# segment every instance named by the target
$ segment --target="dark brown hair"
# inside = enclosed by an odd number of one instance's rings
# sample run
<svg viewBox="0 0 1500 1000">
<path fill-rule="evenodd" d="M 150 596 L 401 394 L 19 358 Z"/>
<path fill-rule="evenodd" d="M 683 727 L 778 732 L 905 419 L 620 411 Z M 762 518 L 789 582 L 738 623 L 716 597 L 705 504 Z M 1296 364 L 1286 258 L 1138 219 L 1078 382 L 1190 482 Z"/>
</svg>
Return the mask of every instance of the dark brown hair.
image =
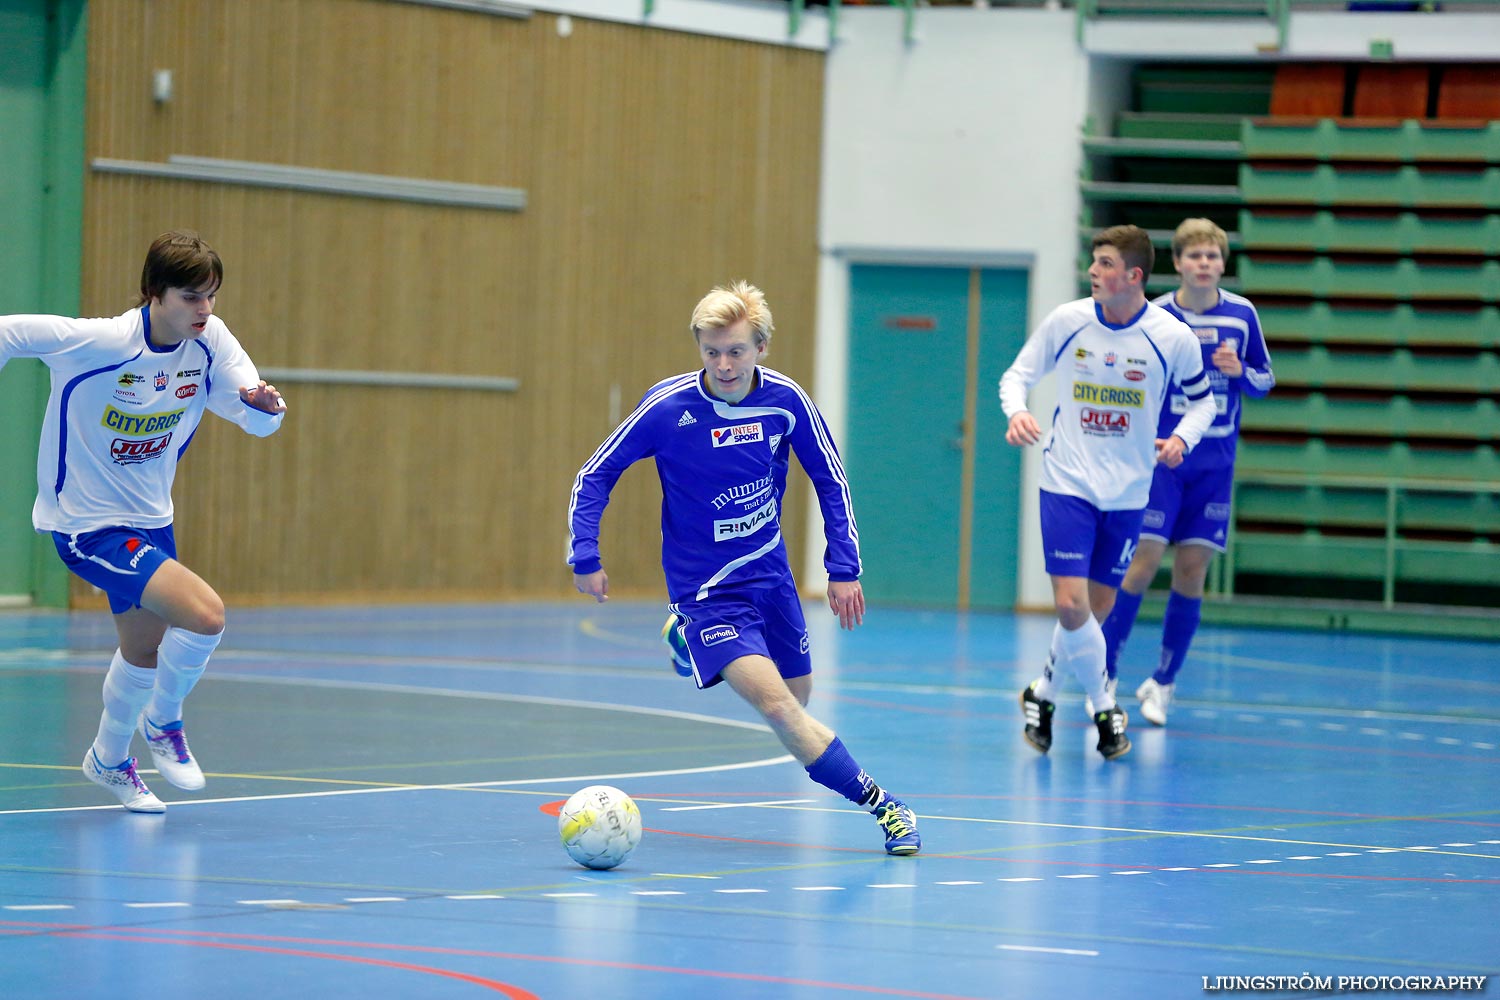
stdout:
<svg viewBox="0 0 1500 1000">
<path fill-rule="evenodd" d="M 142 270 L 139 305 L 145 305 L 155 298 L 162 298 L 168 288 L 199 289 L 208 288 L 215 291 L 223 282 L 223 266 L 219 255 L 195 231 L 175 230 L 161 234 L 151 244 Z"/>
<path fill-rule="evenodd" d="M 1090 248 L 1095 249 L 1106 244 L 1119 250 L 1126 267 L 1137 267 L 1142 269 L 1142 285 L 1150 275 L 1154 264 L 1154 250 L 1149 235 L 1139 227 L 1129 224 L 1112 226 L 1101 231 L 1094 236 Z"/>
</svg>

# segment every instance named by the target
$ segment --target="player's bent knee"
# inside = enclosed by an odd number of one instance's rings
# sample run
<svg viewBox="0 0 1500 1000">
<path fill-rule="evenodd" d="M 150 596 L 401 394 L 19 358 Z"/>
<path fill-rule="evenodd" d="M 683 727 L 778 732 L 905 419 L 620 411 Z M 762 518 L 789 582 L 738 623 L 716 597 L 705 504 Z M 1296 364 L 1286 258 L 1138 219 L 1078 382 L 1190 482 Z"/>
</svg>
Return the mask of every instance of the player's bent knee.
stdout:
<svg viewBox="0 0 1500 1000">
<path fill-rule="evenodd" d="M 200 601 L 176 624 L 187 631 L 202 635 L 215 635 L 223 632 L 226 622 L 225 606 L 216 593 L 210 591 L 208 597 Z"/>
</svg>

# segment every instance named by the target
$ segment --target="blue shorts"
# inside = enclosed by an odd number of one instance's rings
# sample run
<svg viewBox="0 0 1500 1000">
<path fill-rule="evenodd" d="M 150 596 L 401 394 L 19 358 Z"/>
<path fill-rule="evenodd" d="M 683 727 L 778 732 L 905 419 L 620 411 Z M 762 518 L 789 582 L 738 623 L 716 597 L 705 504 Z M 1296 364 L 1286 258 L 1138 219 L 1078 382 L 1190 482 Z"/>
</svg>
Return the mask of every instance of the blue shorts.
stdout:
<svg viewBox="0 0 1500 1000">
<path fill-rule="evenodd" d="M 1232 496 L 1233 466 L 1186 471 L 1158 465 L 1154 472 L 1150 496 L 1142 524 L 1141 537 L 1169 544 L 1203 545 L 1219 552 L 1225 551 Z"/>
<path fill-rule="evenodd" d="M 672 606 L 678 617 L 678 628 L 685 639 L 693 662 L 694 677 L 699 688 L 708 688 L 721 682 L 723 668 L 739 657 L 750 655 L 766 656 L 773 661 L 782 677 L 788 679 L 811 674 L 809 638 L 799 596 L 793 583 L 788 582 L 776 587 L 741 591 L 715 592 L 707 601 L 682 603 Z"/>
<path fill-rule="evenodd" d="M 1040 510 L 1046 572 L 1052 576 L 1083 577 L 1118 589 L 1134 555 L 1142 522 L 1143 510 L 1101 511 L 1084 499 L 1042 490 L 1040 494 Z"/>
<path fill-rule="evenodd" d="M 117 614 L 139 607 L 142 594 L 151 577 L 164 562 L 176 558 L 175 538 L 172 525 L 159 528 L 112 527 L 73 535 L 57 532 L 52 533 L 55 548 L 70 571 L 107 594 L 111 611 Z"/>
</svg>

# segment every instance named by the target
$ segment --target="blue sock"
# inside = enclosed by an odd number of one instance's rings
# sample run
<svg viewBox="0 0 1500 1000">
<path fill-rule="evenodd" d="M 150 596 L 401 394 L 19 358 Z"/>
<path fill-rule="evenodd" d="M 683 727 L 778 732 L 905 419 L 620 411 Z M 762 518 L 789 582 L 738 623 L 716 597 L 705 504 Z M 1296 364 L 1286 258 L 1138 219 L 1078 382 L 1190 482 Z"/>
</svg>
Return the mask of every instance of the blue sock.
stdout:
<svg viewBox="0 0 1500 1000">
<path fill-rule="evenodd" d="M 1106 665 L 1108 677 L 1113 680 L 1117 675 L 1117 662 L 1136 620 L 1144 594 L 1132 594 L 1120 588 L 1117 593 L 1113 609 L 1101 626 L 1106 642 Z"/>
<path fill-rule="evenodd" d="M 863 807 L 872 808 L 878 805 L 882 794 L 877 784 L 859 767 L 840 740 L 836 736 L 830 745 L 818 759 L 805 768 L 812 780 L 842 795 L 850 801 Z"/>
<path fill-rule="evenodd" d="M 1162 647 L 1159 665 L 1153 677 L 1161 685 L 1172 684 L 1183 664 L 1200 622 L 1202 599 L 1183 596 L 1174 590 L 1170 592 L 1163 622 Z"/>
</svg>

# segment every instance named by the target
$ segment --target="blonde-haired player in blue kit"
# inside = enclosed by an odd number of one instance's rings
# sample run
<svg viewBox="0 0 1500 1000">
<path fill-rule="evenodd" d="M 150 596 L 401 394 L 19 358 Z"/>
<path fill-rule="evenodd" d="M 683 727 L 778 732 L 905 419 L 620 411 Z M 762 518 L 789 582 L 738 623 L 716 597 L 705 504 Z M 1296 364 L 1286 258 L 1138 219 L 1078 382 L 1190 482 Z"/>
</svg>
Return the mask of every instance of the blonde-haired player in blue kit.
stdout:
<svg viewBox="0 0 1500 1000">
<path fill-rule="evenodd" d="M 257 436 L 267 436 L 280 427 L 286 406 L 279 392 L 259 378 L 256 368 L 224 323 L 212 314 L 224 271 L 219 255 L 195 233 L 172 230 L 153 241 L 143 266 L 138 307 L 114 318 L 74 319 L 45 315 L 0 316 L 0 368 L 11 357 L 37 357 L 50 369 L 51 387 L 41 435 L 33 526 L 49 534 L 68 569 L 107 594 L 119 641 L 103 686 L 104 707 L 95 740 L 83 757 L 82 772 L 133 812 L 160 813 L 166 808 L 141 779 L 128 748 L 139 729 L 161 776 L 180 789 L 197 790 L 206 784 L 201 768 L 189 749 L 183 729 L 183 704 L 223 635 L 224 602 L 208 584 L 176 559 L 171 490 L 179 460 L 207 409 Z"/>
<path fill-rule="evenodd" d="M 662 487 L 662 559 L 676 636 L 686 671 L 704 689 L 723 681 L 756 710 L 812 779 L 875 815 L 890 855 L 916 855 L 922 846 L 913 811 L 874 782 L 833 732 L 805 710 L 812 688 L 809 636 L 780 528 L 780 505 L 792 450 L 812 482 L 824 518 L 829 607 L 846 630 L 861 624 L 864 612 L 858 539 L 847 480 L 830 429 L 800 384 L 762 364 L 775 327 L 762 291 L 743 281 L 712 289 L 695 307 L 690 324 L 702 367 L 658 382 L 582 467 L 575 480 L 569 508 L 569 554 L 577 590 L 602 602 L 608 598 L 608 579 L 599 556 L 599 524 L 613 486 L 625 469 L 640 459 L 653 458 Z"/>
<path fill-rule="evenodd" d="M 1104 622 L 1110 694 L 1115 692 L 1118 657 L 1130 633 L 1144 595 L 1159 569 L 1167 544 L 1175 545 L 1171 587 L 1164 617 L 1156 670 L 1135 690 L 1144 718 L 1156 725 L 1165 725 L 1175 690 L 1175 681 L 1198 627 L 1207 571 L 1215 553 L 1224 551 L 1229 522 L 1242 396 L 1264 397 L 1275 383 L 1257 312 L 1248 299 L 1218 287 L 1230 253 L 1226 233 L 1209 219 L 1192 217 L 1179 224 L 1172 241 L 1173 262 L 1181 280 L 1180 288 L 1153 301 L 1182 320 L 1197 334 L 1216 404 L 1216 416 L 1197 448 L 1178 467 L 1156 467 L 1136 553 L 1120 587 L 1115 606 Z M 1158 436 L 1172 434 L 1185 409 L 1186 399 L 1174 389 L 1160 412 Z"/>
<path fill-rule="evenodd" d="M 1146 300 L 1144 289 L 1155 259 L 1149 236 L 1137 226 L 1116 226 L 1098 233 L 1092 240 L 1091 296 L 1057 307 L 1036 329 L 1000 381 L 1000 401 L 1009 420 L 1006 441 L 1020 447 L 1041 441 L 1041 428 L 1026 406 L 1028 392 L 1048 371 L 1057 371 L 1058 403 L 1044 449 L 1040 475 L 1042 539 L 1058 617 L 1043 674 L 1020 694 L 1027 742 L 1042 754 L 1050 750 L 1058 669 L 1066 669 L 1078 679 L 1092 703 L 1100 753 L 1109 760 L 1129 752 L 1128 720 L 1107 686 L 1106 643 L 1099 624 L 1108 614 L 1135 549 L 1155 464 L 1178 465 L 1214 419 L 1214 405 L 1196 336 L 1180 320 Z M 1179 384 L 1189 404 L 1172 436 L 1156 437 L 1156 417 L 1171 385 Z"/>
</svg>

